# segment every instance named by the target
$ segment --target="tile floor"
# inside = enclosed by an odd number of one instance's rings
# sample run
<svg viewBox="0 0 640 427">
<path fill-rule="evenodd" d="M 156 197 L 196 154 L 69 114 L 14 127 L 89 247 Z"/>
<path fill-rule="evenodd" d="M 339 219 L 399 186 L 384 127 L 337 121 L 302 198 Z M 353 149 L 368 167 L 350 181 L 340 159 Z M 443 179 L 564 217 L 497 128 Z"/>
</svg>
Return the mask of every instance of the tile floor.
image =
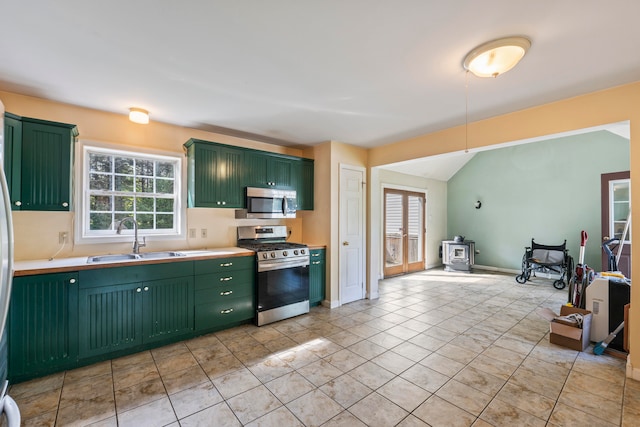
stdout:
<svg viewBox="0 0 640 427">
<path fill-rule="evenodd" d="M 355 302 L 333 310 L 317 307 L 309 314 L 259 328 L 248 325 L 12 386 L 11 394 L 18 403 L 26 426 L 214 426 L 491 426 L 640 426 L 640 382 L 625 379 L 625 360 L 574 351 L 548 344 L 548 325 L 534 311 L 539 307 L 549 307 L 557 311 L 566 298 L 566 291 L 558 291 L 544 278 L 518 286 L 512 276 L 480 273 L 458 274 L 434 270 L 382 281 L 379 300 Z"/>
</svg>

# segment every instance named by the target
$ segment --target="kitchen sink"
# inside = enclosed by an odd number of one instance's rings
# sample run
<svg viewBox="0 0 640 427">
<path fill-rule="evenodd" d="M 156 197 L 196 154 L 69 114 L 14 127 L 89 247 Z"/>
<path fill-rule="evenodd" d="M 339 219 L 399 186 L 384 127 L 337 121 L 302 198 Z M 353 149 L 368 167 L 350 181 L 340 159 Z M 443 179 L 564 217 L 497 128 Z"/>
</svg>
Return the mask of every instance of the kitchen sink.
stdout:
<svg viewBox="0 0 640 427">
<path fill-rule="evenodd" d="M 110 254 L 108 255 L 92 256 L 87 258 L 87 263 L 115 262 L 135 259 L 139 259 L 139 256 L 135 254 Z"/>
<path fill-rule="evenodd" d="M 159 251 L 157 252 L 148 252 L 140 253 L 138 256 L 142 259 L 168 258 L 172 257 L 185 256 L 187 255 L 181 252 L 171 251 Z"/>
<path fill-rule="evenodd" d="M 155 252 L 148 252 L 137 254 L 113 254 L 94 256 L 88 257 L 87 263 L 95 263 L 114 262 L 132 260 L 155 259 L 168 258 L 182 256 L 187 256 L 184 253 L 175 251 L 159 251 Z"/>
</svg>

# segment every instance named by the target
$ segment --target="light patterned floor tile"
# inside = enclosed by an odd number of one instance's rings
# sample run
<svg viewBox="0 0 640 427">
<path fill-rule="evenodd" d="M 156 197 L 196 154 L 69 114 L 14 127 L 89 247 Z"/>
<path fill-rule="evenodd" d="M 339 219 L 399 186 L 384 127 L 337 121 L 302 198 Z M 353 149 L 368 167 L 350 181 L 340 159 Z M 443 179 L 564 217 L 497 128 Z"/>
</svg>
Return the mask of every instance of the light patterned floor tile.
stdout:
<svg viewBox="0 0 640 427">
<path fill-rule="evenodd" d="M 319 390 L 314 390 L 285 405 L 298 419 L 302 421 L 305 426 L 319 426 L 343 411 L 342 406 L 330 398 L 325 394 Z"/>
<path fill-rule="evenodd" d="M 344 407 L 344 408 L 348 408 L 372 392 L 373 390 L 355 379 L 351 376 L 346 374 L 328 382 L 320 387 L 321 391 Z"/>
<path fill-rule="evenodd" d="M 169 396 L 172 406 L 179 420 L 197 412 L 221 402 L 223 399 L 217 389 L 209 382 L 206 382 L 196 386 L 176 393 Z"/>
<path fill-rule="evenodd" d="M 292 372 L 268 382 L 265 385 L 279 400 L 285 404 L 315 389 L 316 387 L 304 377 L 297 372 Z"/>
<path fill-rule="evenodd" d="M 384 397 L 379 394 L 374 392 L 352 406 L 349 411 L 368 426 L 377 427 L 392 426 L 398 424 L 402 419 L 406 417 L 409 413 Z"/>
<path fill-rule="evenodd" d="M 473 415 L 442 399 L 437 396 L 433 395 L 424 403 L 417 408 L 412 414 L 432 427 L 470 427 L 477 418 Z"/>
<path fill-rule="evenodd" d="M 246 424 L 282 406 L 282 403 L 263 385 L 256 387 L 227 400 L 227 403 L 241 423 Z"/>
</svg>

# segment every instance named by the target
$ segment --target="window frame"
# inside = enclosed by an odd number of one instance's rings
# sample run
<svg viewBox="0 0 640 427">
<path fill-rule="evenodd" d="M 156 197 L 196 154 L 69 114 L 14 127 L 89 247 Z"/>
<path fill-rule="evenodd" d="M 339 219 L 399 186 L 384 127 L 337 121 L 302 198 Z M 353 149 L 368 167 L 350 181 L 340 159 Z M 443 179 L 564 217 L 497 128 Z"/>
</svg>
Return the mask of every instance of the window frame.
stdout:
<svg viewBox="0 0 640 427">
<path fill-rule="evenodd" d="M 74 243 L 79 244 L 92 244 L 130 242 L 134 232 L 133 228 L 125 229 L 119 234 L 111 230 L 89 231 L 90 202 L 89 189 L 89 152 L 98 152 L 108 154 L 119 154 L 129 157 L 134 157 L 175 162 L 175 174 L 174 189 L 176 193 L 174 201 L 175 229 L 139 230 L 138 235 L 155 240 L 186 239 L 186 214 L 184 210 L 186 194 L 186 178 L 184 174 L 186 162 L 183 154 L 139 147 L 128 146 L 92 141 L 80 140 L 76 149 L 76 184 L 76 192 L 77 207 L 75 215 L 75 236 Z"/>
</svg>

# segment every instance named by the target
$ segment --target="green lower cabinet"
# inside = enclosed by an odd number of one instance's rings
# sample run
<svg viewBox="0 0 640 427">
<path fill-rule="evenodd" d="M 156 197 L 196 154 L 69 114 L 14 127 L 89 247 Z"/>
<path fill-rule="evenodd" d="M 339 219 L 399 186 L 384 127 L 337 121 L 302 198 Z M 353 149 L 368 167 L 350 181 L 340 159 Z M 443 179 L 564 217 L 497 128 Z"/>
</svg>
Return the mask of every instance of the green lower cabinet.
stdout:
<svg viewBox="0 0 640 427">
<path fill-rule="evenodd" d="M 77 363 L 78 347 L 78 272 L 14 277 L 8 320 L 9 342 L 8 362 L 9 378 L 12 383 L 62 370 L 73 366 Z"/>
<path fill-rule="evenodd" d="M 254 294 L 255 261 L 253 257 L 237 257 L 235 258 L 201 261 L 197 261 L 195 267 L 195 330 L 199 332 L 219 330 L 237 323 L 253 319 L 255 315 Z"/>
<path fill-rule="evenodd" d="M 143 343 L 153 342 L 192 333 L 194 328 L 194 283 L 193 276 L 158 280 L 143 283 L 142 292 L 143 305 L 142 309 L 143 317 Z"/>
<path fill-rule="evenodd" d="M 189 276 L 129 284 L 80 289 L 80 317 L 83 321 L 80 326 L 80 357 L 84 358 L 102 355 L 157 341 L 162 341 L 188 334 L 193 332 L 194 316 L 194 298 L 193 277 Z"/>
<path fill-rule="evenodd" d="M 80 358 L 84 358 L 101 355 L 120 350 L 131 348 L 142 344 L 143 331 L 142 326 L 142 283 L 137 283 L 80 289 L 79 313 L 82 320 L 79 330 Z"/>
<path fill-rule="evenodd" d="M 315 249 L 310 251 L 309 285 L 310 291 L 309 301 L 312 306 L 321 304 L 321 303 L 325 298 L 326 276 L 326 272 L 325 249 Z"/>
</svg>

